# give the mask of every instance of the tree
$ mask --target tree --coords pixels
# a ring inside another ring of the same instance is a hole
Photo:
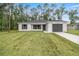
[[[52,14],[51,17],[52,20],[56,20],[56,18],[55,11],[57,6],[55,5],[57,4],[51,4],[50,14],[51,13]]]
[[[48,20],[50,12],[49,5],[50,4],[46,3],[43,5],[43,10],[44,8],[43,13],[43,18],[44,20]]]
[[[57,13],[55,13],[57,17],[58,20],[62,20],[63,14],[64,16],[67,12],[65,9],[64,4],[62,4],[59,8],[58,10],[57,8],[55,12]]]
[[[3,30],[4,25],[3,25],[5,20],[4,19],[4,15],[5,13],[3,12],[7,11],[5,9],[11,4],[9,3],[1,3],[0,6],[0,27],[1,29],[0,30]]]
[[[38,19],[40,20],[41,19],[42,11],[42,6],[40,5],[37,6],[38,14]]]
[[[27,11],[30,11],[30,5],[25,5],[24,9],[25,13],[24,17],[25,15],[24,20],[25,21],[27,21],[28,19],[32,19],[30,18],[28,13],[30,13]]]
[[[14,26],[13,22],[14,18],[13,19],[14,13],[13,15],[14,9],[14,4],[13,3],[9,5],[8,9],[9,15],[8,14],[9,18],[8,21],[9,19],[9,30],[12,29],[13,29],[13,24]]]
[[[20,17],[20,21],[22,22],[23,21],[24,9],[23,5],[21,4],[19,4],[18,9],[19,9]]]
[[[36,8],[32,8],[31,10],[32,16],[32,20],[37,20],[38,13]]]
[[[70,23],[70,24],[74,24],[77,18],[78,20],[79,17],[77,16],[78,12],[76,9],[74,11],[73,9],[68,12]]]

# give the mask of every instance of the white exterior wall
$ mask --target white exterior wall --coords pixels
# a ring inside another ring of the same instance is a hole
[[[18,24],[18,30],[21,31],[22,31],[22,25],[20,24]]]
[[[67,32],[67,24],[65,22],[63,25],[63,32]]]
[[[47,32],[50,32],[48,33],[52,32],[52,23],[48,23],[47,26]]]
[[[67,23],[61,22],[50,22],[46,23],[46,31],[45,32],[49,33],[53,32],[52,28],[53,30],[52,25],[55,24],[62,24],[63,25],[62,30],[63,28],[63,32],[67,32]],[[32,24],[30,23],[21,23],[19,24],[18,25],[18,30],[21,31],[39,31],[35,29],[36,30],[32,29]],[[27,29],[22,29],[22,24],[27,24]],[[41,24],[43,23],[38,23]],[[42,29],[41,30],[42,32]]]
[[[27,24],[27,31],[31,31],[31,24]]]
[[[19,24],[18,26],[18,30],[21,31],[31,31],[31,24],[27,24],[27,29],[22,29],[22,24]]]
[[[62,28],[63,32],[67,32],[67,23],[59,22],[49,22],[47,25],[47,32],[49,33],[53,32],[53,30],[52,25],[55,24],[62,24]]]

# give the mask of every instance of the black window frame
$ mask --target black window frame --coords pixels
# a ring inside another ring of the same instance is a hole
[[[27,29],[27,24],[22,24],[22,29]]]
[[[39,24],[37,25],[33,25],[33,29],[41,29],[41,25]]]

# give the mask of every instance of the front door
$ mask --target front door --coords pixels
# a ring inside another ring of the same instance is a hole
[[[46,31],[46,25],[44,23],[43,27],[43,31]]]

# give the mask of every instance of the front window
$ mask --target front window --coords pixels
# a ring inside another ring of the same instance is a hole
[[[41,25],[33,25],[33,29],[41,29]]]
[[[22,29],[27,29],[27,24],[22,24]]]

